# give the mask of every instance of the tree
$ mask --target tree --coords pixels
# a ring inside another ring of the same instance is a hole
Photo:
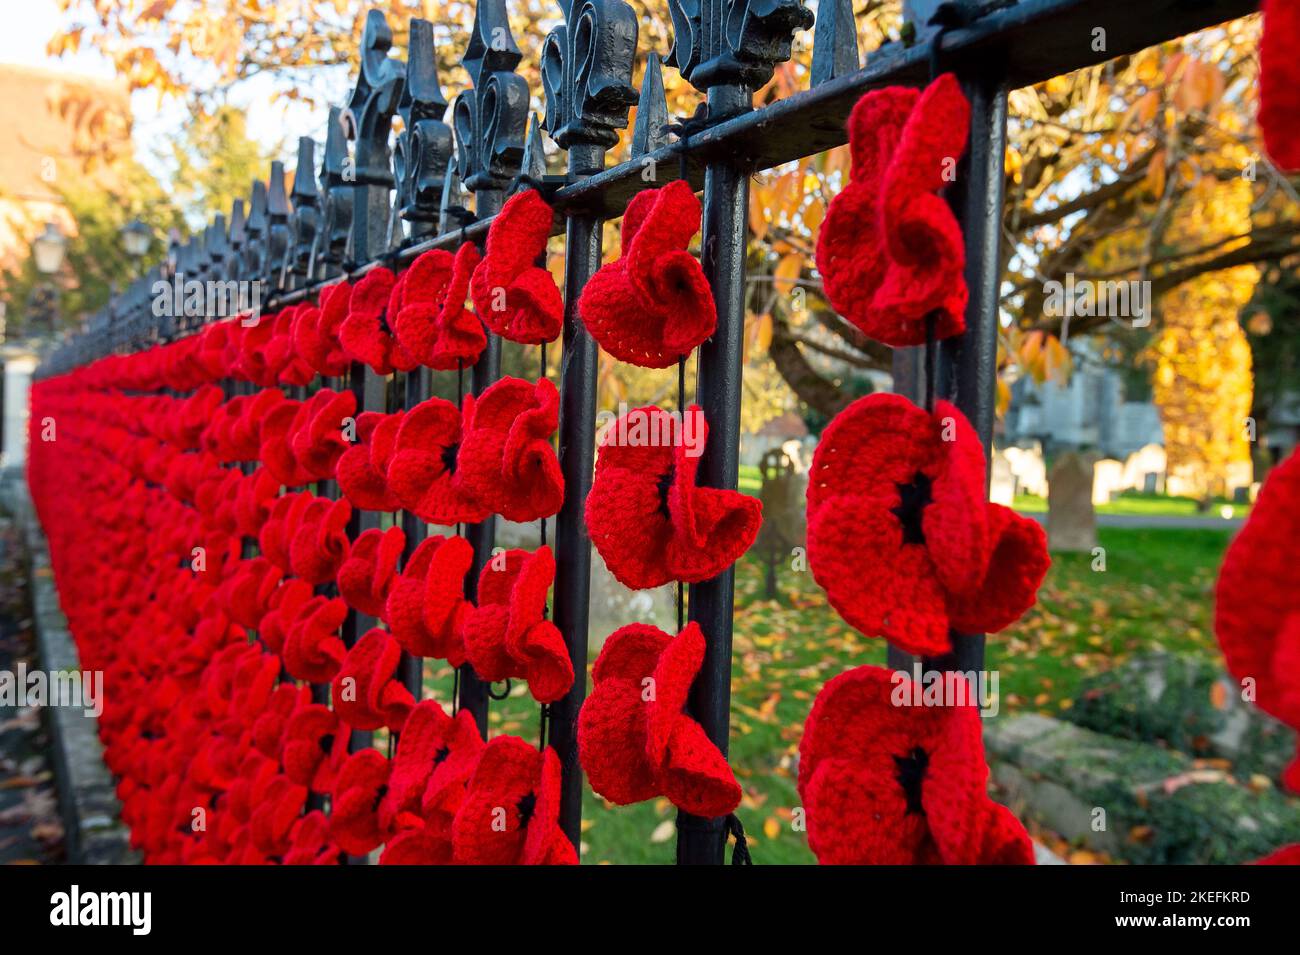
[[[280,152],[279,144],[262,145],[248,138],[245,113],[229,105],[222,105],[211,114],[198,114],[187,128],[183,142],[172,144],[171,151],[176,170],[172,177],[172,192],[174,200],[193,221],[203,224],[215,211],[228,214],[235,198],[247,198],[251,181],[268,178],[271,158]]]

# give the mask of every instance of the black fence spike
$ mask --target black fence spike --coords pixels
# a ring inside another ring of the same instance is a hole
[[[721,0],[669,0],[669,11],[673,26],[674,43],[668,59],[696,89],[706,90],[716,86],[743,86],[755,91],[770,80],[776,65],[790,58],[794,32],[813,26],[813,15],[800,0],[737,0],[724,6]]]
[[[451,127],[445,120],[448,104],[438,76],[434,25],[428,20],[413,18],[410,23],[408,50],[407,80],[399,110],[405,127],[399,136],[395,153],[395,166],[397,182],[397,204],[402,219],[409,223],[412,240],[432,234],[439,229],[441,199],[446,171],[451,162],[454,147]]]
[[[660,58],[656,52],[650,52],[647,57],[646,67],[641,85],[631,143],[631,156],[635,158],[646,155],[668,144],[671,138],[669,130],[669,116]]]
[[[860,68],[860,61],[856,27],[851,0],[820,0],[814,32],[810,77],[810,87],[816,87],[832,79],[854,72]]]
[[[319,206],[319,194],[315,169],[315,142],[310,136],[299,137],[293,186],[291,191],[292,211],[290,223],[290,247],[286,257],[286,284],[290,283],[295,286],[306,283],[311,278],[312,253],[320,227],[321,212]]]
[[[619,130],[626,127],[628,111],[638,95],[631,83],[639,27],[635,11],[622,0],[587,0],[581,3],[561,3],[566,19],[548,34],[543,45],[541,68],[546,104],[545,129],[563,149],[580,143],[597,144],[607,149],[618,143]]]

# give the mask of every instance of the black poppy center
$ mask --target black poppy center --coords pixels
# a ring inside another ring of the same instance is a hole
[[[520,818],[520,823],[521,827],[526,827],[529,823],[534,814],[536,806],[536,795],[532,792],[528,792],[518,801],[517,806]]]
[[[371,811],[373,812],[377,812],[383,799],[387,793],[389,788],[386,783],[377,788]]]
[[[931,488],[933,483],[929,477],[918,471],[910,482],[896,484],[900,497],[900,504],[890,511],[900,519],[903,530],[903,543],[923,544],[925,540],[922,522],[923,509],[932,502]]]
[[[391,336],[393,334],[387,318],[387,308],[381,310],[378,317],[378,321],[381,329],[384,333]]]
[[[448,746],[444,746],[435,753],[433,759],[433,764],[436,766],[441,764],[450,754],[450,749]]]
[[[324,734],[318,740],[318,745],[323,752],[329,753],[333,745],[334,739],[334,734]]]
[[[657,477],[657,488],[659,500],[659,513],[667,520],[671,520],[671,516],[669,504],[669,496],[675,475],[675,464],[670,464],[667,470]]]
[[[444,447],[441,453],[441,462],[446,472],[453,475],[457,466],[457,460],[459,448],[459,443],[455,443]]]
[[[922,786],[928,766],[928,754],[919,747],[915,747],[905,756],[893,756],[896,766],[896,778],[904,791],[908,814],[924,814],[922,802]]]

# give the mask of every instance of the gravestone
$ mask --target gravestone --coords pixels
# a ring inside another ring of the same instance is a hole
[[[1094,464],[1092,456],[1074,452],[1065,452],[1058,457],[1049,474],[1047,531],[1050,551],[1090,552],[1097,544],[1093,498]]]
[[[757,553],[761,555],[766,565],[766,590],[768,598],[775,598],[777,589],[777,568],[781,561],[789,559],[794,548],[804,546],[806,535],[806,505],[807,475],[799,473],[798,462],[784,449],[771,449],[764,454],[759,463],[762,480],[760,497],[763,507],[763,521],[755,546]]]

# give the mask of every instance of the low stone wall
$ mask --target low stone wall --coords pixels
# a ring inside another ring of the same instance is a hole
[[[121,809],[110,772],[104,762],[97,720],[79,708],[53,706],[43,708],[53,750],[61,813],[66,831],[67,860],[79,864],[120,864],[140,861],[129,846],[129,832],[121,820]],[[23,534],[29,556],[34,625],[40,666],[48,673],[80,670],[79,659],[55,590],[45,538],[31,505],[23,475],[9,471],[0,476],[0,496]]]

